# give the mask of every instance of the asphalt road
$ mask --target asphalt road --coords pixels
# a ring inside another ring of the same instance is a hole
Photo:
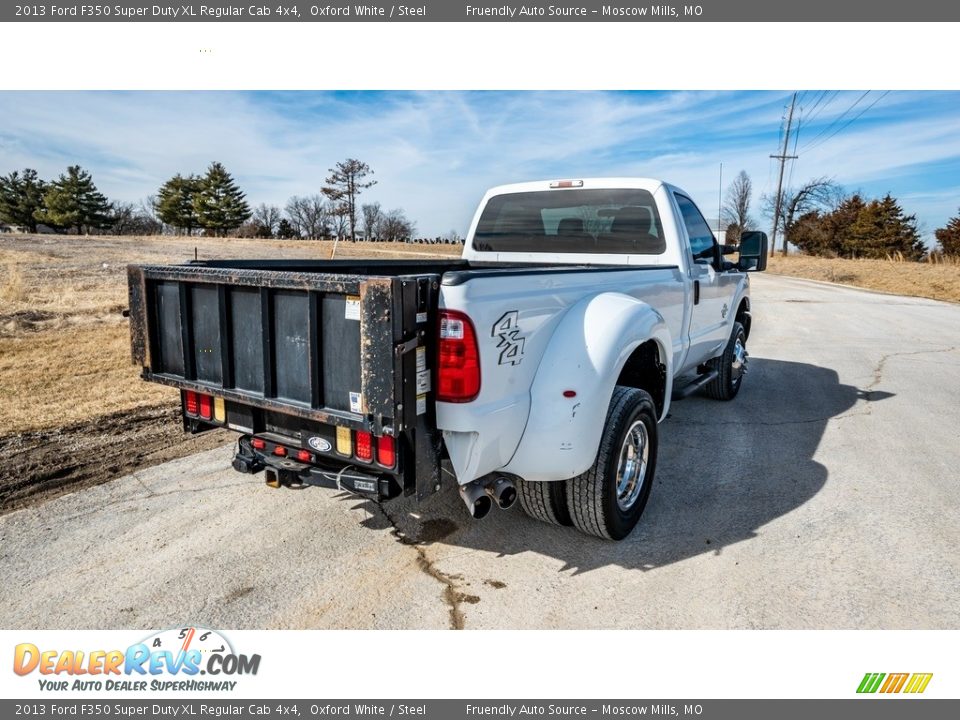
[[[611,543],[533,521],[517,509],[472,521],[451,487],[420,506],[405,500],[383,505],[317,488],[271,490],[260,478],[237,474],[229,468],[230,446],[161,465],[0,518],[0,625],[5,628],[155,628],[183,622],[230,628],[957,628],[960,618],[960,305],[872,293],[772,276],[755,279],[750,371],[740,396],[730,404],[695,397],[676,404],[663,426],[656,486],[641,524],[625,542]]]

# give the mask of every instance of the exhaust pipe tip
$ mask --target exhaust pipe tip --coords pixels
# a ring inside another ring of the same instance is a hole
[[[475,481],[465,485],[461,485],[459,489],[460,494],[468,510],[473,518],[479,520],[486,516],[492,508],[492,500],[486,493],[484,487]]]
[[[513,481],[506,477],[501,476],[485,486],[486,492],[497,504],[501,509],[506,510],[514,505],[518,497],[517,490]]]
[[[492,502],[488,496],[480,496],[475,500],[471,509],[471,513],[474,518],[478,520],[486,516],[492,508]]]
[[[501,509],[506,510],[513,506],[517,499],[518,495],[514,486],[503,489],[503,490],[497,499],[498,504]]]

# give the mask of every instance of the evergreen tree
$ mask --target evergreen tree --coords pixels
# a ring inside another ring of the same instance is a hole
[[[178,173],[159,189],[156,201],[156,209],[157,215],[162,222],[175,228],[177,233],[189,235],[200,225],[194,207],[195,197],[199,191],[201,183],[201,179],[194,175],[183,177]]]
[[[106,228],[111,222],[111,206],[104,195],[97,190],[90,174],[77,165],[68,167],[66,175],[62,174],[49,187],[43,198],[43,206],[35,214],[36,219],[53,227],[66,228],[75,228],[79,235],[91,228]]]
[[[295,231],[293,226],[287,218],[282,218],[278,224],[277,237],[281,239],[287,239],[295,237]]]
[[[899,253],[907,260],[920,260],[926,251],[917,229],[915,214],[907,216],[893,197],[888,193],[883,199],[870,201],[859,213],[848,235],[846,256],[882,259]]]
[[[35,233],[37,229],[37,221],[36,214],[43,207],[43,197],[47,190],[47,184],[38,178],[37,173],[34,169],[24,169],[22,176],[18,171],[14,171],[7,176],[0,176],[0,220],[10,224],[24,226],[30,232]]]
[[[803,254],[826,256],[837,253],[831,253],[827,248],[828,244],[825,235],[825,220],[819,211],[815,210],[803,214],[790,224],[789,237],[789,242],[796,246]]]
[[[803,215],[791,225],[790,239],[803,253],[831,257],[860,258],[886,258],[900,253],[905,259],[918,260],[922,258],[926,251],[917,229],[916,219],[914,215],[907,216],[893,197],[888,194],[882,199],[865,202],[858,193],[844,200],[831,212],[812,211]]]
[[[948,222],[946,226],[935,231],[935,236],[940,246],[942,252],[947,255],[960,257],[960,213],[958,216],[951,218]]]
[[[201,180],[199,192],[195,194],[193,202],[199,225],[219,236],[225,236],[230,231],[240,227],[252,215],[243,193],[221,163],[214,162],[209,166],[206,176]]]
[[[850,257],[855,243],[852,238],[853,228],[859,217],[867,206],[860,194],[854,194],[840,203],[834,211],[824,215],[822,229],[822,245],[824,252],[820,253],[832,257]]]

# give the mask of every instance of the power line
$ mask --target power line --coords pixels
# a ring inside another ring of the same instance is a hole
[[[825,91],[825,96],[829,96],[824,104],[817,110],[808,117],[807,122],[809,124],[827,108],[832,104],[839,95],[839,91],[832,91],[834,95],[830,95],[831,91]]]
[[[811,145],[828,132],[835,126],[863,100],[872,90],[867,90],[849,107],[835,119],[806,145],[802,150],[807,150]]]
[[[809,150],[823,144],[843,130],[848,127],[854,122],[861,117],[887,95],[890,91],[888,90],[879,95],[874,101],[841,127],[818,143],[806,146],[805,150]]]
[[[810,109],[806,112],[810,113],[814,113],[816,109],[822,102],[825,97],[830,91],[824,90],[820,94]]]
[[[802,116],[798,118],[794,141],[793,158],[798,160],[797,146],[803,119]],[[786,186],[788,189],[792,187],[792,177],[796,163],[794,162],[790,164],[790,169]]]

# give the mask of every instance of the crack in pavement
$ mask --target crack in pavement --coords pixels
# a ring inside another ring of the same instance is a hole
[[[463,630],[466,622],[460,605],[464,602],[476,603],[480,598],[461,592],[455,580],[462,579],[458,576],[450,575],[439,570],[428,556],[425,549],[415,540],[404,535],[397,522],[380,501],[371,500],[373,506],[377,508],[390,525],[392,534],[399,544],[413,549],[417,555],[416,563],[419,569],[430,577],[443,585],[442,597],[449,609],[449,629],[456,630]]]
[[[866,390],[868,393],[881,382],[883,378],[883,374],[887,361],[895,357],[912,356],[916,355],[946,353],[958,350],[960,347],[952,346],[951,347],[931,350],[923,350],[908,352],[896,352],[885,354],[881,357],[874,370],[874,377],[872,382],[867,386]]]

